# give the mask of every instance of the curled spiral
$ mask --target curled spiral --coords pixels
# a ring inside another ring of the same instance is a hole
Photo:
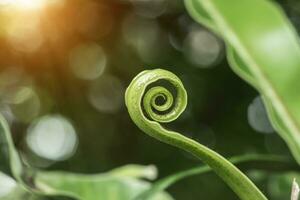
[[[227,160],[216,152],[193,140],[177,132],[166,129],[160,124],[175,121],[185,109],[187,104],[187,93],[182,83],[178,77],[171,72],[161,69],[142,71],[136,76],[126,90],[125,99],[129,114],[132,119],[139,128],[149,135],[161,141],[182,149],[192,154],[200,159],[212,168],[242,200],[266,200],[266,198],[256,187],[243,173]],[[168,87],[159,86],[161,80],[166,81],[175,89],[175,95]]]
[[[128,110],[131,117],[142,130],[149,134],[153,136],[153,132],[148,130],[153,128],[152,125],[160,126],[159,123],[166,123],[171,122],[177,119],[185,109],[187,104],[187,94],[185,89],[180,79],[174,74],[166,70],[160,69],[153,70],[144,71],[137,75],[133,80],[129,86],[126,91],[125,99]],[[169,87],[157,86],[154,84],[160,81],[166,81],[176,91],[173,94]]]
[[[135,102],[135,105],[143,106],[143,108],[148,117],[154,121],[165,123],[170,122],[178,118],[180,114],[184,111],[187,104],[187,95],[183,85],[179,78],[172,73],[168,71],[160,69],[155,69],[157,70],[145,71],[139,74],[128,88],[126,94],[128,96],[127,100],[131,100],[136,99],[136,95],[139,94],[140,100],[139,102]],[[176,96],[174,99],[173,93],[166,88],[162,86],[155,86],[151,87],[150,85],[160,80],[164,80],[170,82],[171,86],[175,88],[176,92]],[[127,105],[130,106],[131,102],[128,102]],[[135,83],[140,83],[136,85]],[[142,102],[142,105],[139,104]]]

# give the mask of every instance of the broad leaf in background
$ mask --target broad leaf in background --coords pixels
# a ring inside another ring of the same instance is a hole
[[[193,18],[197,21],[203,24],[218,34],[224,39],[227,45],[228,49],[227,53],[232,69],[261,93],[266,104],[272,123],[275,128],[286,142],[298,163],[300,163],[300,78],[300,46],[297,34],[280,7],[274,2],[267,0],[209,0],[185,0],[186,7]]]
[[[81,200],[131,200],[145,190],[150,188],[150,183],[142,179],[155,179],[157,175],[157,169],[153,166],[129,165],[115,169],[107,173],[91,175],[87,175],[62,172],[54,172],[36,171],[34,176],[27,175],[33,170],[24,166],[19,155],[17,150],[14,145],[8,125],[4,118],[0,114],[0,143],[7,147],[10,167],[15,180],[0,172],[0,195],[3,194],[0,198],[2,200],[14,200],[29,199],[39,199],[38,195],[61,196],[72,197]],[[150,200],[172,200],[173,198],[166,193],[160,192],[153,196]]]
[[[150,188],[150,183],[148,182],[128,177],[122,177],[114,176],[109,174],[95,175],[81,175],[62,172],[63,173],[55,172],[45,172],[38,175],[36,179],[36,185],[48,194],[58,194],[84,200],[132,200],[141,193],[146,190]],[[172,200],[173,198],[167,194],[162,192],[160,192],[151,197],[151,200]]]
[[[40,190],[39,194],[50,196],[64,196],[82,200],[103,200],[101,199],[110,200],[131,200],[146,190],[150,189],[150,183],[146,181],[137,179],[140,178],[147,178],[156,176],[156,170],[153,166],[145,167],[138,165],[129,165],[114,170],[110,173],[106,173],[95,175],[83,175],[64,172],[39,172],[35,179],[35,186]],[[6,175],[0,172],[0,200],[20,200],[25,198],[28,199],[39,199],[39,196],[27,191],[13,179]],[[174,200],[171,196],[166,193],[159,191],[149,199],[154,200]]]

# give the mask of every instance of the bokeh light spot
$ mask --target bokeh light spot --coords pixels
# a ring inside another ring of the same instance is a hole
[[[161,15],[166,11],[168,3],[168,0],[130,0],[133,5],[135,9],[135,11],[138,15],[149,18],[155,18]]]
[[[261,133],[270,133],[274,132],[274,130],[270,122],[265,108],[262,100],[260,96],[257,96],[249,106],[248,109],[248,121],[251,127],[255,130]]]
[[[76,47],[72,50],[70,54],[69,59],[70,66],[74,74],[79,78],[87,80],[91,80],[95,79],[101,75],[104,71],[106,67],[107,61],[106,55],[101,47],[95,43],[90,43],[88,44],[81,44]]]
[[[205,68],[214,66],[216,64],[220,57],[222,50],[222,46],[220,42],[213,34],[205,30],[198,27],[194,28],[192,28],[191,32],[188,34],[184,42],[184,52],[186,57],[190,63],[191,63],[197,67],[201,68]]]
[[[33,85],[32,78],[26,74],[19,68],[11,67],[4,70],[0,73],[0,108],[4,108],[3,113],[7,118],[8,122],[19,121],[17,122],[27,123],[36,118],[40,114],[41,102],[39,96],[36,91],[36,89]]]
[[[0,173],[0,198],[3,198],[10,193],[15,189],[17,185],[15,181],[10,177],[2,173]]]
[[[33,88],[22,86],[22,87],[15,88],[17,89],[12,93],[12,95],[11,99],[9,103],[13,114],[19,122],[20,121],[24,123],[27,123],[36,118],[39,114],[41,106],[41,103],[38,95],[33,89]]]
[[[125,20],[123,24],[123,36],[126,43],[133,48],[142,60],[147,63],[155,63],[160,61],[168,56],[168,52],[170,51],[171,47],[167,39],[167,34],[163,31],[159,25],[156,20],[142,18],[135,15],[130,15]]]
[[[32,151],[39,156],[50,160],[59,161],[64,160],[72,156],[76,149],[77,145],[77,136],[74,128],[72,124],[65,118],[59,115],[49,115],[43,117],[32,123],[28,129],[27,134],[26,140],[27,144]]]
[[[123,103],[123,97],[125,88],[118,78],[111,75],[104,75],[100,77],[100,78],[93,82],[89,90],[89,99],[91,104],[98,110],[102,112],[109,113],[114,113],[118,111],[121,107]]]

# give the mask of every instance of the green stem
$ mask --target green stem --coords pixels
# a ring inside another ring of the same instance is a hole
[[[193,140],[184,136],[179,133],[165,129],[160,123],[164,123],[173,121],[178,118],[180,114],[184,111],[187,104],[187,94],[182,83],[178,77],[172,73],[168,71],[160,69],[155,69],[157,70],[145,71],[136,76],[127,89],[125,99],[129,114],[139,128],[149,135],[163,142],[174,146],[184,150],[194,155],[211,167],[218,176],[222,178],[233,191],[243,200],[265,200],[267,199],[257,187],[237,168],[227,160],[216,152]],[[173,98],[174,94],[170,95],[171,92],[166,92],[166,88],[154,85],[159,83],[160,80],[169,81],[176,91],[176,100],[170,100],[167,98]],[[158,104],[158,100],[159,97],[164,100]],[[148,87],[155,87],[154,91]],[[173,105],[169,105],[169,102],[173,102]]]
[[[151,188],[145,191],[136,197],[134,200],[148,200],[155,195],[160,192],[165,190],[172,185],[184,179],[189,177],[206,173],[211,172],[212,169],[208,166],[206,165],[202,165],[204,166],[197,166],[197,167],[182,171],[170,175],[154,183]],[[248,154],[244,155],[233,157],[229,159],[228,160],[235,165],[253,161],[271,164],[276,164],[280,163],[285,164],[285,165],[289,163],[289,160],[284,157],[275,155],[271,155],[251,154]]]

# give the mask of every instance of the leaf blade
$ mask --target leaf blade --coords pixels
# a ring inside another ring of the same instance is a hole
[[[229,46],[233,47],[235,51],[247,66],[247,69],[252,76],[241,70],[233,70],[239,75],[259,90],[272,107],[274,111],[280,118],[286,127],[287,131],[277,126],[277,130],[286,142],[291,150],[296,160],[300,163],[300,94],[298,91],[300,87],[300,82],[297,80],[300,75],[300,46],[296,32],[281,9],[275,3],[265,0],[254,0],[250,1],[244,0],[230,0],[226,1],[220,0],[213,0],[209,1],[201,0],[192,0],[195,5],[201,5],[210,16],[214,27],[218,27],[219,32]],[[195,10],[189,10],[197,21],[201,21],[202,17],[195,15]],[[239,65],[234,66],[231,62],[233,69],[237,69]],[[274,115],[270,114],[273,119],[272,121],[276,123]],[[185,0],[186,4],[188,5],[189,0]],[[201,9],[197,12],[202,13]]]

